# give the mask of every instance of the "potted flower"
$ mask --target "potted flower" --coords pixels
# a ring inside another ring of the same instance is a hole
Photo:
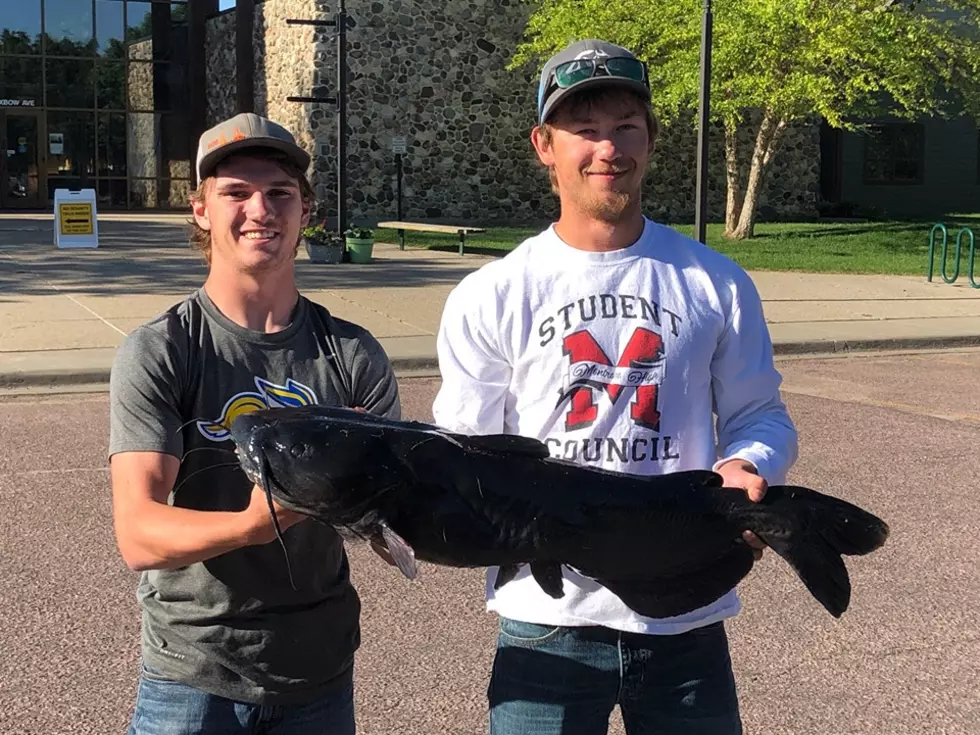
[[[371,263],[372,257],[374,240],[372,230],[364,227],[352,227],[344,232],[347,248],[352,263]]]
[[[307,253],[312,262],[334,264],[341,262],[344,252],[344,238],[335,231],[327,229],[325,220],[318,224],[305,227],[301,232]]]

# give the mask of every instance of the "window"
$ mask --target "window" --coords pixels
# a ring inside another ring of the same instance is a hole
[[[91,2],[72,0],[44,0],[44,31],[46,38],[45,53],[49,55],[70,56],[94,56],[96,44],[94,37],[93,6]]]
[[[41,54],[41,41],[42,17],[40,0],[20,0],[19,2],[3,3],[2,21],[0,21],[0,54]]]
[[[30,139],[44,155],[35,166],[44,166],[40,174],[34,176],[33,189],[47,193],[49,203],[56,188],[82,185],[95,187],[103,204],[115,207],[184,207],[191,180],[194,149],[187,118],[188,108],[189,6],[185,0],[0,0],[0,98],[41,111],[34,118],[36,129]]]
[[[124,37],[124,3],[113,0],[96,0],[95,11],[96,53],[100,56],[119,59],[123,57]]]
[[[38,107],[42,106],[42,57],[4,57],[0,56],[0,99],[22,99],[32,101],[34,106]]]
[[[921,124],[913,123],[876,124],[865,138],[864,184],[922,184],[924,179],[924,129]]]

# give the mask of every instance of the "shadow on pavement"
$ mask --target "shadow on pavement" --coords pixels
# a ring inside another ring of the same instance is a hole
[[[100,240],[98,249],[58,250],[53,246],[51,222],[0,221],[0,290],[6,297],[17,296],[50,295],[53,288],[92,295],[165,294],[190,291],[201,284],[208,273],[201,255],[189,248],[188,228],[171,223],[100,222]],[[433,254],[423,250],[407,250],[396,257],[386,257],[383,248],[376,248],[374,262],[367,264],[322,265],[310,262],[301,250],[297,263],[297,277],[301,291],[367,288],[419,287],[455,284],[480,264],[463,256],[457,262],[443,254]]]

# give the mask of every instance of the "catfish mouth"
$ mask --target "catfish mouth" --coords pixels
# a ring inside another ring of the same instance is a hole
[[[268,482],[268,474],[262,470],[267,465],[267,461],[257,442],[251,439],[247,443],[236,447],[235,453],[238,458],[241,468],[250,481],[268,492],[272,488],[265,486]]]
[[[265,494],[276,535],[283,552],[290,583],[293,589],[297,589],[292,573],[289,557],[273,502],[272,493],[272,481],[269,461],[264,451],[265,439],[276,422],[275,419],[268,420],[263,417],[250,414],[244,414],[233,421],[231,428],[231,435],[236,447],[235,452],[243,471],[252,483],[261,488]]]
[[[231,436],[236,448],[235,453],[238,458],[242,469],[251,482],[268,492],[272,489],[266,486],[268,479],[266,471],[268,464],[263,447],[265,443],[265,439],[274,422],[251,414],[244,414],[233,421],[231,428]]]
[[[303,414],[295,415],[287,407],[256,411],[238,416],[233,422],[230,430],[240,468],[253,484],[262,489],[270,501],[283,507],[309,516],[338,531],[351,530],[355,532],[371,524],[380,500],[394,489],[391,485],[352,489],[346,484],[351,457],[338,457],[331,440],[338,435],[346,435],[349,431],[341,425],[344,420],[361,420],[361,415],[351,410],[338,414],[333,426],[310,420]],[[352,472],[358,483],[363,469]],[[339,478],[334,477],[333,468],[339,464]]]

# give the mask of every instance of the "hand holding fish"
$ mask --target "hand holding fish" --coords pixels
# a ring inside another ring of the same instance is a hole
[[[751,463],[745,460],[737,459],[726,462],[716,469],[723,478],[725,487],[744,489],[752,502],[761,502],[765,496],[768,485],[765,479],[758,475],[757,470]],[[753,548],[754,557],[757,561],[761,559],[766,545],[758,536],[750,531],[744,531],[743,537],[748,545]]]
[[[250,545],[262,545],[277,540],[276,531],[269,509],[270,500],[264,490],[256,484],[253,488],[249,504],[244,512],[247,519],[245,535]],[[272,506],[275,510],[280,530],[283,531],[310,516],[284,508],[271,499]]]

